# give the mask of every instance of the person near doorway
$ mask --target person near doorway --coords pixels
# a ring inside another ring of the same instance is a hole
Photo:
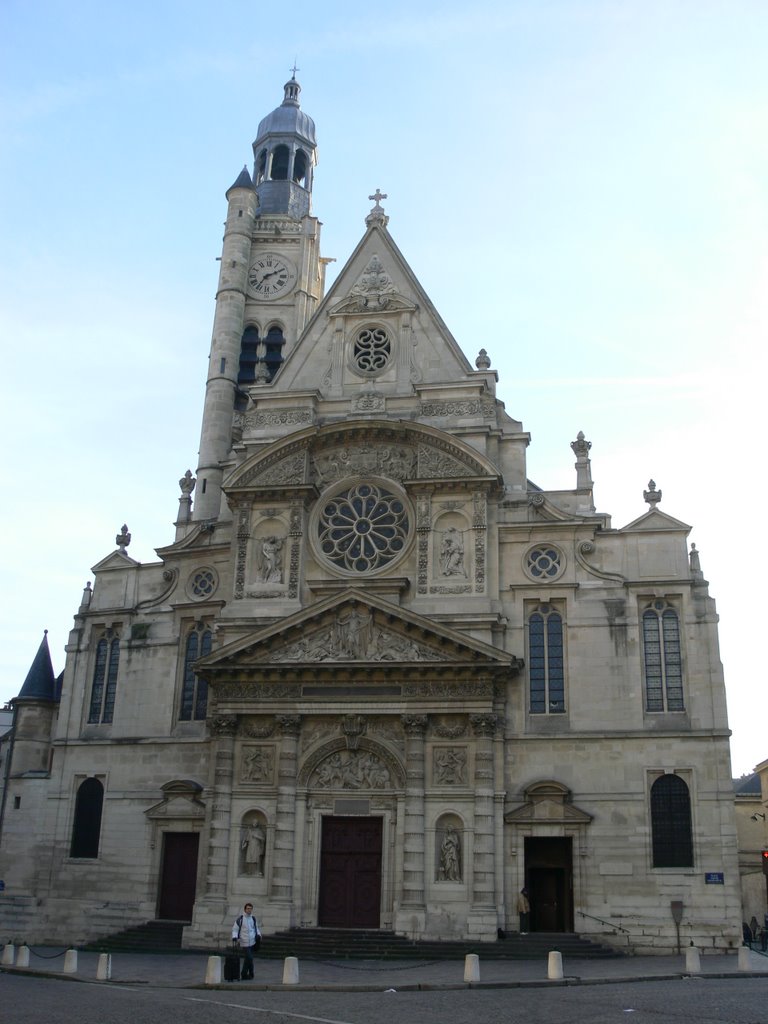
[[[244,912],[236,918],[232,928],[232,938],[233,944],[239,947],[244,956],[241,974],[241,980],[252,980],[254,976],[254,965],[253,958],[260,945],[261,939],[261,933],[253,914],[253,907],[252,903],[245,903]]]
[[[525,887],[521,890],[517,900],[517,911],[519,915],[520,925],[520,934],[527,934],[529,930],[530,914],[530,904],[528,896],[528,891]]]
[[[768,952],[768,911],[764,915],[764,922],[762,931],[761,936],[761,946],[762,952]]]

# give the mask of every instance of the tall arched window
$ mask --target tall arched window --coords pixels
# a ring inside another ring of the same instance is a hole
[[[198,627],[188,635],[185,649],[184,672],[180,712],[180,721],[204,720],[207,712],[207,683],[195,674],[192,667],[196,660],[209,654],[211,650],[212,635],[210,629]]]
[[[532,714],[565,713],[563,630],[562,617],[551,604],[540,604],[530,615],[528,622],[528,657],[530,698],[529,707]]]
[[[272,180],[287,180],[288,176],[289,154],[289,150],[287,146],[281,144],[274,148],[272,159],[271,174],[270,176]]]
[[[267,380],[271,381],[277,372],[283,360],[283,356],[282,352],[284,343],[284,338],[282,330],[279,326],[273,325],[268,330],[265,339],[265,348],[264,361],[267,372]]]
[[[238,384],[243,384],[255,381],[256,377],[256,368],[259,358],[259,331],[257,327],[250,325],[245,328],[242,336],[238,378]]]
[[[657,778],[650,789],[653,867],[693,867],[693,850],[690,797],[688,786],[682,778],[674,774],[666,774]]]
[[[645,610],[642,618],[646,700],[646,710],[650,712],[684,711],[681,646],[678,612],[663,600],[655,600]]]
[[[107,724],[113,721],[119,660],[119,640],[115,637],[109,639],[103,636],[97,644],[88,720],[88,724]]]
[[[102,783],[98,779],[88,778],[83,781],[77,790],[70,851],[71,858],[96,858],[98,855],[104,791]]]
[[[306,188],[307,156],[303,150],[300,149],[295,152],[294,160],[293,181]]]

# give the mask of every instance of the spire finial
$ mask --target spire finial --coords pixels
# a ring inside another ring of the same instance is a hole
[[[656,483],[652,478],[648,484],[648,490],[643,492],[644,500],[654,509],[661,500],[662,496],[662,491],[656,489]]]
[[[126,549],[131,540],[131,535],[126,524],[123,524],[120,531],[115,538],[115,542],[121,554],[127,555]]]
[[[294,59],[294,64],[292,68],[291,67],[292,80],[296,81],[296,72],[300,70],[302,70],[301,69],[297,67],[296,60],[296,56]]]
[[[366,218],[366,224],[370,226],[371,224],[376,223],[386,226],[389,219],[380,203],[381,199],[387,199],[388,195],[384,193],[377,187],[374,194],[368,196],[369,200],[372,200],[376,203]]]

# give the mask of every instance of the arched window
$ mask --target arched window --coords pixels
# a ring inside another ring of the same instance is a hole
[[[693,867],[693,852],[690,795],[688,787],[684,780],[675,774],[665,774],[657,779],[650,788],[653,867]]]
[[[562,616],[549,604],[541,604],[530,614],[528,622],[528,654],[530,697],[530,710],[531,714],[565,713],[563,630]]]
[[[71,858],[96,858],[98,854],[104,791],[102,783],[98,779],[88,778],[83,781],[79,787],[76,795],[70,854]]]
[[[655,600],[645,610],[642,618],[646,700],[646,710],[650,712],[684,711],[680,633],[678,613],[665,600]]]
[[[299,149],[295,154],[294,160],[293,181],[306,188],[307,156],[303,150]]]
[[[238,384],[245,384],[256,380],[256,368],[259,356],[259,332],[256,326],[250,325],[245,328],[242,336],[238,378]]]
[[[289,154],[289,148],[285,145],[279,145],[273,150],[271,173],[271,180],[287,180],[288,176]]]
[[[255,185],[263,181],[266,173],[267,157],[267,150],[263,149],[259,155],[256,167],[256,180]]]
[[[283,360],[283,356],[282,352],[284,343],[284,338],[282,330],[279,326],[271,326],[268,330],[265,340],[265,350],[264,361],[267,373],[267,380],[270,381],[274,378]]]
[[[212,635],[210,630],[205,628],[197,628],[188,635],[186,643],[180,714],[180,720],[184,721],[199,720],[204,720],[207,712],[207,683],[195,674],[192,667],[196,660],[209,654],[211,650]]]
[[[103,637],[97,642],[96,653],[88,720],[88,724],[107,724],[113,721],[117,679],[119,664],[119,640],[115,637],[110,639]]]

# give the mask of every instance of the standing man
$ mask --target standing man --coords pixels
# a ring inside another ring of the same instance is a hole
[[[530,903],[528,897],[528,890],[524,887],[520,892],[517,901],[517,910],[519,915],[520,925],[520,934],[527,934],[529,930],[530,908]]]
[[[244,908],[244,913],[236,918],[232,928],[232,939],[234,944],[239,945],[244,957],[241,975],[241,980],[252,980],[254,976],[253,956],[260,946],[261,934],[253,914],[253,907],[252,903],[245,903]]]

